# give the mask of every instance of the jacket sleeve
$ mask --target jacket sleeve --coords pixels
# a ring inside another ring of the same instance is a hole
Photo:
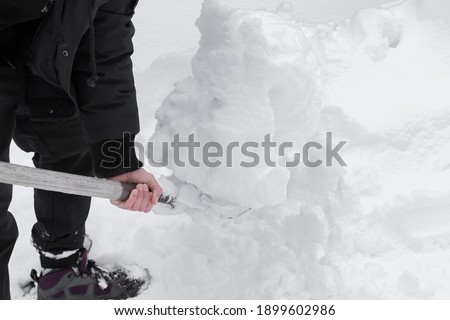
[[[81,118],[87,139],[92,153],[95,171],[98,177],[106,178],[133,171],[142,166],[135,154],[134,141],[135,136],[139,131],[139,120],[132,66],[131,56],[133,52],[132,36],[134,35],[134,28],[131,21],[136,1],[111,0],[99,8],[93,21],[93,30],[88,30],[82,39],[74,61],[72,77]],[[89,85],[89,79],[93,76],[94,64],[99,78],[95,86]],[[94,39],[89,38],[94,34]],[[94,49],[95,55],[91,54]]]

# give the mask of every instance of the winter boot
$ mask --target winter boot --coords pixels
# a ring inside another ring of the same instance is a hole
[[[38,300],[100,300],[113,299],[118,300],[136,297],[144,287],[149,285],[150,276],[138,279],[129,277],[126,272],[120,269],[113,271],[108,271],[98,267],[93,260],[87,260],[87,251],[83,250],[80,255],[78,266],[55,270],[38,277],[35,270],[32,271],[32,277],[37,284],[37,296]]]

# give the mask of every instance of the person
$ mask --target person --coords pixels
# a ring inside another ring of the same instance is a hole
[[[9,149],[12,139],[24,152],[34,152],[33,162],[36,167],[80,175],[93,176],[138,184],[127,201],[112,203],[125,210],[149,212],[162,194],[161,188],[153,175],[144,170],[134,151],[134,139],[140,130],[131,58],[133,51],[132,39],[134,28],[131,20],[138,0],[2,0],[0,7],[0,161],[9,162]],[[34,275],[37,285],[38,299],[123,299],[137,295],[140,283],[120,271],[106,272],[87,258],[89,249],[85,227],[91,203],[91,198],[38,190],[34,190],[34,205],[37,221],[32,230],[32,241],[39,254],[42,271],[40,276]],[[12,196],[12,186],[0,184],[0,299],[11,299],[8,266],[18,234],[18,228],[12,214],[8,211]],[[111,157],[118,149],[120,157]],[[106,281],[101,287],[100,279]]]

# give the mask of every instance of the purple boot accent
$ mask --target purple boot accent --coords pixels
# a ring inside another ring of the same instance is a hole
[[[53,287],[58,283],[60,282],[61,278],[62,278],[69,273],[73,273],[72,268],[67,268],[69,269],[62,269],[62,270],[50,273],[44,276],[41,276],[39,280],[39,287],[43,290],[48,290]]]

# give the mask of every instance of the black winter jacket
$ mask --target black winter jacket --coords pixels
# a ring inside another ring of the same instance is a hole
[[[32,75],[27,82],[26,100],[34,120],[54,121],[80,114],[86,138],[92,153],[96,176],[106,178],[137,169],[142,164],[137,160],[134,150],[134,137],[139,131],[139,122],[131,58],[133,51],[132,37],[135,33],[131,20],[138,0],[58,0],[54,1],[32,0],[0,0],[0,28],[20,22],[38,19],[38,28],[28,48],[27,63]],[[121,157],[112,160],[112,155],[105,147],[121,149]],[[9,10],[6,15],[5,9]]]

